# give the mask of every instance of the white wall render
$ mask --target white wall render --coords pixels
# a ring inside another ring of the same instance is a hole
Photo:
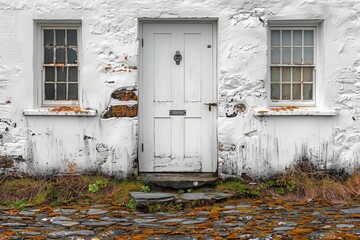
[[[238,176],[245,173],[254,177],[266,177],[283,171],[298,159],[307,158],[323,168],[342,168],[352,172],[360,163],[360,44],[358,40],[360,31],[360,1],[348,0],[255,0],[251,1],[221,0],[131,0],[127,1],[105,0],[0,0],[0,173],[23,172],[42,175],[79,171],[84,172],[98,171],[121,178],[133,175],[137,170],[137,139],[138,133],[137,102],[140,54],[139,39],[139,18],[162,19],[209,18],[218,20],[218,170],[220,176]],[[321,72],[316,80],[316,106],[311,108],[275,109],[269,107],[269,95],[267,91],[268,73],[268,20],[321,20],[320,43]],[[81,20],[81,49],[80,65],[81,113],[76,113],[76,108],[63,111],[56,109],[41,109],[37,102],[36,55],[36,20]]]

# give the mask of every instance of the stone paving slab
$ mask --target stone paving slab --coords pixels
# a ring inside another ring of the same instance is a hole
[[[32,209],[22,210],[28,213],[33,211],[34,215],[26,214],[6,208],[0,208],[0,239],[40,239],[89,239],[93,240],[104,239],[214,239],[294,239],[298,236],[298,239],[360,239],[360,214],[358,214],[359,205],[334,205],[321,201],[312,201],[304,203],[279,201],[275,200],[245,200],[237,199],[230,202],[216,205],[190,208],[184,211],[172,212],[163,212],[145,213],[123,209],[116,205],[103,205],[81,206],[76,213],[84,212],[80,214],[66,214],[63,210],[67,208],[50,209],[45,212]],[[190,200],[202,195],[192,194]],[[161,195],[166,199],[166,195]],[[72,206],[75,210],[76,206]]]

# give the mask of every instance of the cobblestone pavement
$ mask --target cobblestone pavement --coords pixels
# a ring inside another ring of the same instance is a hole
[[[284,202],[280,200],[244,200],[238,199],[211,206],[193,208],[185,211],[173,212],[142,213],[128,210],[124,212],[124,207],[108,204],[85,206],[69,206],[56,208],[46,207],[19,211],[14,209],[0,208],[0,239],[129,239],[360,239],[360,205],[331,205],[319,200],[315,200],[307,202]]]

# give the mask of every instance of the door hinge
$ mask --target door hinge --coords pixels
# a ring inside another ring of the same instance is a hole
[[[141,43],[142,47],[144,47],[144,40],[143,37]]]
[[[144,144],[142,142],[142,152],[144,152]]]

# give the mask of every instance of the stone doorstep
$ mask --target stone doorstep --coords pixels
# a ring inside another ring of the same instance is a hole
[[[130,195],[135,201],[138,205],[143,205],[169,202],[180,202],[203,201],[215,201],[224,200],[230,198],[234,196],[234,194],[226,193],[208,192],[186,193],[179,194],[175,193],[150,192],[147,193],[143,192],[130,192]]]
[[[139,178],[146,183],[152,186],[155,186],[165,188],[182,189],[199,188],[207,185],[211,185],[215,183],[218,179],[217,174],[211,173],[140,173]]]

